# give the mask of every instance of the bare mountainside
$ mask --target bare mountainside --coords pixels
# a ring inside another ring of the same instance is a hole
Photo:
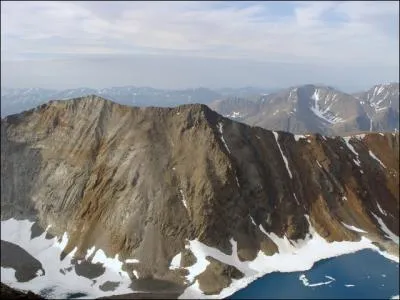
[[[229,98],[216,100],[208,106],[225,116],[254,126],[258,126],[268,129],[281,130],[299,134],[310,133],[318,133],[328,135],[348,135],[363,131],[367,132],[392,131],[399,129],[399,83],[376,85],[368,91],[351,95],[327,86],[305,85],[286,89],[279,92],[261,96],[253,102],[245,98]]]
[[[71,293],[95,297],[139,291],[168,291],[183,298],[205,296],[226,297],[258,277],[275,270],[286,271],[311,268],[313,261],[366,248],[375,249],[398,261],[399,209],[399,134],[363,134],[346,138],[315,135],[302,136],[253,127],[225,118],[203,105],[183,105],[175,108],[127,107],[93,95],[66,101],[54,101],[23,113],[1,119],[1,230],[2,249],[8,249],[7,260],[2,252],[2,282],[14,287],[29,290],[46,297],[71,297]]]

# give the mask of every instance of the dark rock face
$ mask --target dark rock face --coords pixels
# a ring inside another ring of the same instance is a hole
[[[27,293],[20,291],[14,289],[2,283],[1,284],[1,298],[4,299],[33,299],[31,300],[38,299],[45,299],[29,291]]]
[[[91,246],[103,249],[109,256],[138,257],[137,269],[141,278],[155,279],[176,284],[174,291],[180,293],[186,283],[183,272],[169,269],[171,259],[178,253],[183,252],[181,265],[192,265],[196,258],[185,247],[185,241],[196,239],[227,254],[232,253],[231,238],[237,241],[239,260],[252,260],[260,250],[269,255],[277,252],[277,246],[256,227],[260,224],[268,232],[291,239],[302,239],[307,235],[308,225],[305,215],[309,215],[314,227],[327,241],[358,240],[360,235],[343,226],[341,221],[365,229],[375,241],[388,247],[384,235],[372,213],[382,218],[389,229],[399,235],[399,134],[370,134],[345,140],[339,137],[331,138],[315,135],[299,138],[284,132],[273,132],[257,127],[251,127],[222,117],[204,105],[185,105],[174,108],[131,108],[94,96],[65,101],[55,101],[20,115],[8,117],[1,120],[1,181],[1,220],[19,216],[33,218],[44,228],[51,224],[50,233],[59,236],[68,231],[69,241],[63,252],[67,254],[77,247],[76,257],[82,259]],[[211,294],[219,291],[241,274],[220,262],[212,262],[204,275],[199,278],[201,286]],[[80,270],[91,278],[101,274],[101,269]],[[369,150],[379,159],[381,163],[371,156]],[[391,213],[382,214],[379,208]]]
[[[45,270],[43,270],[41,263],[36,259],[19,246],[5,241],[1,240],[1,267],[8,268],[13,268],[15,271],[15,276],[17,280],[21,282],[25,282],[29,281],[37,276],[39,271],[43,275],[45,274]]]

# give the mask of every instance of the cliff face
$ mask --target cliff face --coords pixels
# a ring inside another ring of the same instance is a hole
[[[88,249],[102,249],[110,258],[118,254],[121,261],[134,256],[136,263],[122,263],[132,280],[150,278],[170,281],[182,288],[194,282],[187,279],[188,267],[197,261],[186,242],[194,240],[232,255],[232,239],[237,242],[237,254],[240,261],[253,261],[260,250],[267,255],[277,253],[279,247],[260,228],[279,237],[294,240],[305,239],[309,231],[307,216],[319,235],[328,241],[359,241],[362,233],[350,229],[342,223],[362,228],[364,235],[392,253],[398,251],[397,245],[387,237],[378,219],[395,235],[399,236],[399,133],[368,134],[349,137],[299,136],[252,127],[224,118],[203,105],[185,105],[174,108],[129,108],[95,96],[65,101],[54,101],[22,114],[10,116],[1,120],[1,219],[33,220],[41,232],[51,224],[47,234],[62,236],[66,231],[68,239],[61,258],[76,249],[73,253],[78,260],[87,258]],[[234,279],[243,277],[243,271],[210,257],[207,269],[196,277],[202,292],[218,293]],[[172,258],[182,252],[181,264],[175,268],[170,267]]]

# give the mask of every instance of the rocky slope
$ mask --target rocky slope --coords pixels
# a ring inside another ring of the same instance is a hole
[[[363,241],[367,238],[382,249],[398,256],[399,214],[399,134],[368,134],[345,138],[316,135],[300,136],[253,127],[224,118],[204,105],[184,105],[174,108],[140,108],[123,106],[95,96],[89,96],[66,101],[54,101],[18,115],[9,116],[1,120],[1,202],[2,242],[13,254],[20,250],[14,244],[23,239],[15,231],[27,227],[29,232],[21,248],[40,240],[47,244],[55,236],[61,239],[54,244],[60,249],[60,274],[80,274],[92,282],[92,290],[102,290],[120,283],[101,280],[105,264],[98,263],[97,255],[103,253],[103,261],[115,257],[112,267],[130,277],[133,290],[157,289],[187,296],[191,289],[203,294],[226,295],[220,292],[234,282],[267,274],[251,264],[261,257],[276,257],[291,247],[298,248],[319,236],[330,245],[335,241]],[[13,268],[22,274],[16,285],[40,279],[43,274],[51,274],[44,262],[45,257],[37,254],[30,264],[39,264],[30,271],[19,271],[21,262],[2,261],[2,282],[4,268]],[[73,257],[70,266],[65,263],[68,257]],[[346,120],[347,115],[335,116]],[[308,91],[310,100],[314,92]],[[36,293],[42,292],[36,285]]]
[[[255,101],[250,101],[245,98],[229,99],[221,99],[210,104],[210,107],[228,118],[234,118],[250,125],[262,127],[268,129],[281,130],[299,134],[310,133],[317,133],[329,135],[345,135],[365,131],[392,131],[399,128],[399,87],[398,82],[386,85],[378,85],[367,91],[353,95],[347,94],[330,87],[325,86],[307,85],[291,88],[265,96],[261,96]]]

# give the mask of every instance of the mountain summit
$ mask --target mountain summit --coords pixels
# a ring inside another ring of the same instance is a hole
[[[398,262],[399,208],[399,134],[365,134],[348,137],[326,137],[318,134],[304,136],[252,127],[223,117],[205,105],[193,104],[170,108],[124,106],[93,95],[65,101],[54,101],[20,114],[9,116],[1,120],[1,199],[2,241],[10,250],[10,266],[16,270],[16,280],[10,283],[12,276],[2,272],[2,280],[16,288],[32,287],[32,292],[41,293],[62,281],[64,286],[54,288],[51,297],[64,297],[77,290],[91,296],[118,294],[134,290],[146,290],[144,282],[162,282],[183,298],[209,295],[225,297],[262,275],[275,270],[290,270],[290,264],[284,268],[276,261],[281,257],[294,264],[308,261],[296,269],[310,269],[310,262],[363,248],[385,251]],[[308,87],[297,91],[300,101],[307,101],[314,106],[316,117],[336,122],[349,118],[346,114],[335,115],[335,93]],[[29,268],[22,269],[11,259],[17,250],[31,254]],[[349,99],[349,110],[359,108]],[[319,249],[315,255],[310,246]]]

